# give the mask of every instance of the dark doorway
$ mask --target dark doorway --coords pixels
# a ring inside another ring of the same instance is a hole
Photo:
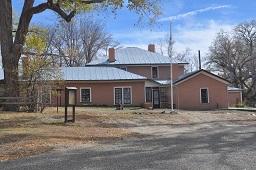
[[[153,108],[160,108],[160,103],[159,90],[154,90],[153,88]]]

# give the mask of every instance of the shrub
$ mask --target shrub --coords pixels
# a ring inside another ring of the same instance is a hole
[[[250,107],[246,105],[241,103],[236,103],[238,104],[234,104],[234,107],[241,108],[246,108]]]

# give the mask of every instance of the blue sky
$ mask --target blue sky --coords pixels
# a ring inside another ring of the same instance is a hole
[[[251,21],[254,17],[256,2],[255,0],[180,0],[162,0],[163,10],[163,16],[159,17],[159,22],[151,28],[146,25],[142,27],[133,26],[138,22],[138,17],[126,9],[119,10],[115,18],[113,14],[104,15],[98,18],[106,22],[107,30],[112,34],[114,39],[119,41],[123,47],[139,47],[147,50],[147,44],[152,43],[157,44],[160,38],[164,38],[170,31],[170,20],[172,20],[172,31],[173,39],[175,42],[174,47],[175,51],[183,51],[187,47],[191,48],[194,54],[196,54],[198,50],[201,50],[202,57],[208,52],[208,48],[215,37],[217,32],[221,29],[227,31],[231,31],[233,27],[242,22]],[[56,21],[55,13],[46,10],[45,12],[37,15],[33,18],[32,22],[41,22],[50,24]],[[15,10],[20,13],[24,0],[15,0]],[[35,0],[35,3],[45,2],[47,0]]]

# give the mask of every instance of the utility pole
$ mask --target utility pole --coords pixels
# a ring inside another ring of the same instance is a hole
[[[170,60],[170,87],[171,85],[170,89],[171,88],[170,92],[171,100],[171,112],[175,111],[174,110],[173,105],[173,83],[172,68],[172,53],[173,49],[172,48],[173,44],[172,37],[172,23],[170,20],[170,36],[168,49],[168,53]]]

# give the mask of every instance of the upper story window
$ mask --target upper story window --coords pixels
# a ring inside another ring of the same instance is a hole
[[[152,78],[158,78],[158,67],[152,67]]]
[[[200,97],[201,103],[209,103],[209,96],[208,89],[207,88],[203,88],[201,89],[200,90],[200,95],[201,99]]]

